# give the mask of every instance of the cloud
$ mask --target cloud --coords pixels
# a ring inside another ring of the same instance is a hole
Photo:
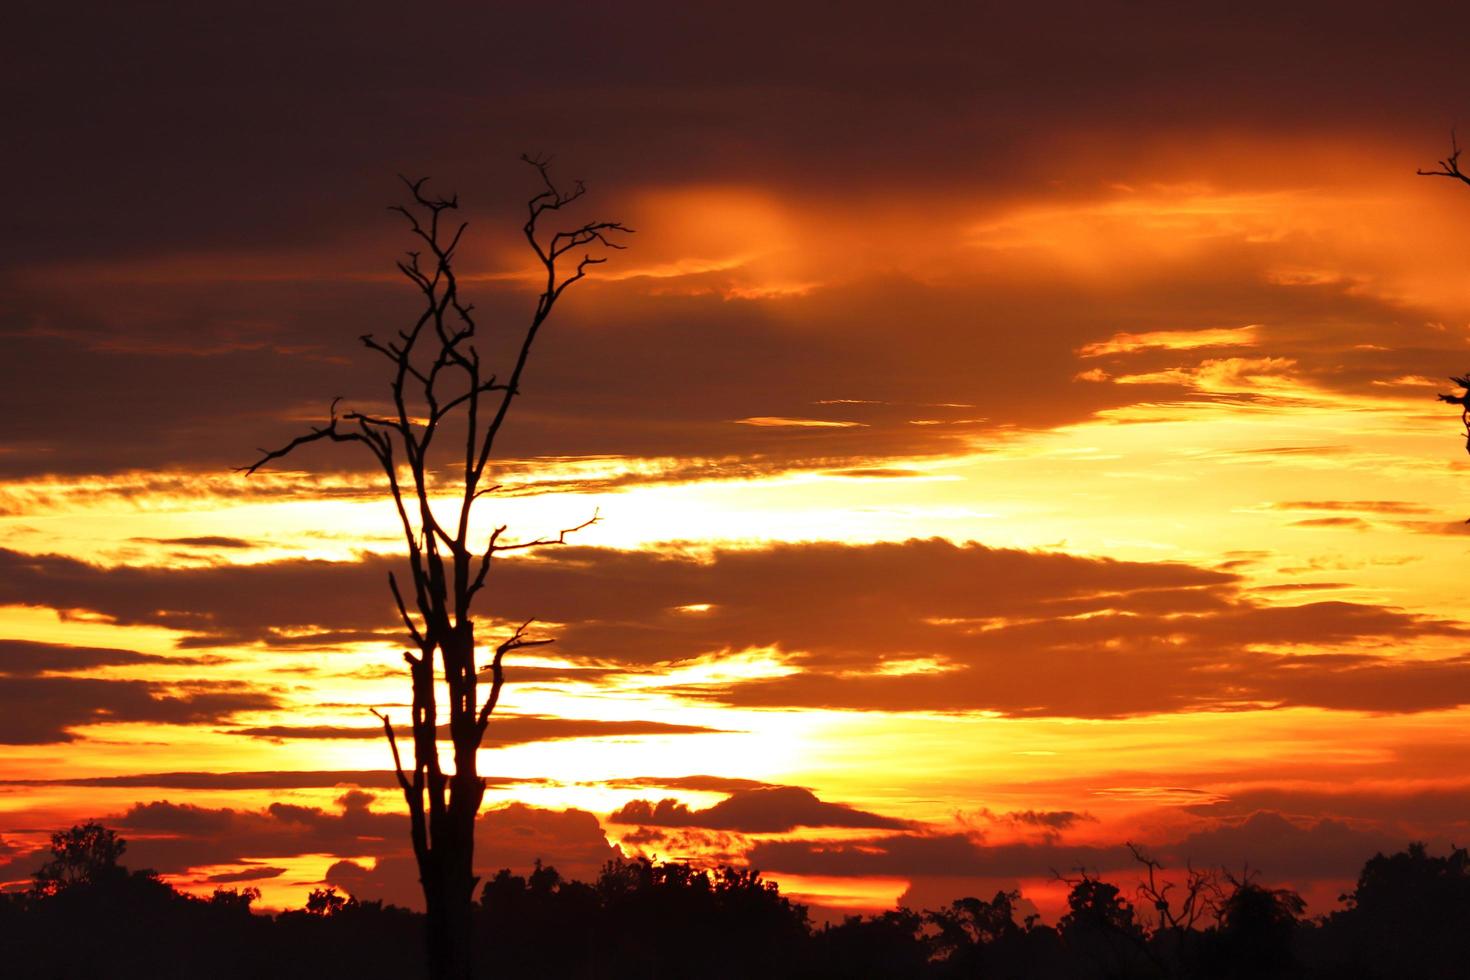
[[[662,827],[693,827],[749,833],[773,833],[788,832],[798,827],[840,827],[886,829],[903,829],[913,826],[911,822],[856,809],[845,805],[823,802],[808,790],[797,787],[763,787],[738,790],[726,799],[706,809],[694,810],[671,798],[653,804],[646,800],[631,801],[608,818],[615,823]]]
[[[175,537],[164,538],[152,537],[135,537],[128,539],[135,542],[174,545],[191,548],[210,549],[250,549],[259,546],[256,542],[234,537],[209,535],[209,536]]]
[[[507,714],[494,716],[486,731],[484,743],[487,747],[562,739],[717,733],[723,730],[705,727],[638,720],[618,721]],[[380,739],[384,737],[382,726],[334,726],[328,725],[306,726],[274,725],[232,729],[228,733],[268,739]],[[447,726],[440,726],[441,737],[447,736]],[[410,731],[400,728],[400,734]]]
[[[515,803],[483,813],[476,825],[476,871],[484,879],[504,867],[524,875],[538,862],[555,867],[566,877],[592,881],[605,863],[622,858],[622,851],[608,842],[594,815],[580,810],[552,811]],[[381,899],[394,904],[421,909],[423,905],[416,863],[410,855],[395,854],[377,858],[371,867],[351,860],[334,862],[325,875],[326,882],[362,899]]]
[[[1222,710],[1297,705],[1358,710],[1419,711],[1470,703],[1470,659],[1416,657],[1412,644],[1465,635],[1461,624],[1371,603],[1322,600],[1290,605],[1262,604],[1242,589],[1237,575],[1179,563],[1129,562],[954,544],[936,539],[864,545],[796,543],[744,549],[628,551],[575,547],[504,563],[486,614],[509,621],[535,608],[563,656],[583,664],[649,673],[675,662],[759,649],[775,651],[785,674],[671,687],[682,696],[742,706],[951,711],[988,710],[1023,716],[1113,717],[1180,710]],[[397,635],[384,580],[395,559],[369,555],[356,562],[293,561],[187,569],[96,567],[69,558],[1,553],[0,601],[79,611],[125,623],[188,630],[187,645]],[[293,733],[371,736],[367,726]],[[258,729],[286,738],[285,729]]]
[[[1003,663],[984,663],[945,675],[857,678],[806,673],[773,679],[760,679],[711,691],[683,690],[688,695],[746,707],[806,706],[834,709],[939,711],[992,710],[1015,716],[1113,718],[1172,711],[1253,710],[1298,706],[1374,712],[1417,712],[1451,708],[1470,702],[1470,659],[1459,657],[1436,661],[1400,661],[1391,656],[1371,657],[1294,656],[1230,650],[1169,658],[1164,647],[1147,644],[1132,654],[1086,656],[1060,650],[1030,654],[1029,687]]]
[[[0,677],[32,677],[45,673],[72,673],[99,667],[168,664],[189,664],[199,662],[190,658],[161,656],[114,648],[83,647],[13,639],[0,639]]]
[[[1449,521],[1445,522],[1427,521],[1402,521],[1396,523],[1398,527],[1417,533],[1421,533],[1454,536],[1470,534],[1470,521]]]
[[[527,294],[512,247],[528,176],[503,134],[537,132],[590,177],[597,207],[640,228],[634,249],[566,303],[543,339],[505,448],[517,459],[602,454],[681,460],[667,472],[731,476],[793,467],[882,468],[884,458],[958,451],[1017,427],[1059,426],[1157,393],[1073,382],[1079,349],[1097,358],[1167,358],[1249,341],[1359,391],[1455,355],[1454,341],[1416,343],[1427,311],[1368,292],[1416,254],[1370,243],[1382,270],[1341,254],[1387,208],[1431,254],[1444,250],[1402,204],[1409,132],[1432,160],[1458,58],[1443,16],[1398,26],[1388,39],[1375,19],[1314,3],[1252,16],[1225,13],[1207,31],[1161,3],[1120,26],[1109,12],[1073,2],[1057,25],[1031,9],[919,10],[898,26],[880,3],[849,5],[842,24],[776,4],[752,4],[735,35],[721,13],[658,3],[636,11],[584,12],[547,38],[533,12],[464,12],[457,27],[491,54],[448,69],[429,53],[405,49],[391,6],[360,3],[349,38],[329,11],[302,14],[292,39],[265,38],[244,6],[228,5],[206,20],[88,5],[86,18],[61,26],[38,8],[20,13],[14,33],[37,41],[14,53],[18,180],[34,191],[14,206],[12,242],[0,247],[8,350],[24,366],[0,398],[9,425],[0,471],[18,474],[221,469],[295,432],[335,394],[379,398],[377,364],[355,345],[364,329],[388,330],[414,316],[412,291],[389,281],[402,238],[383,213],[399,169],[446,174],[475,209],[463,280],[490,324],[524,322]],[[922,402],[977,405],[985,425],[908,426]],[[1133,369],[1173,393],[1197,377],[1183,361]],[[365,456],[323,451],[301,465],[364,471]],[[364,112],[362,93],[336,83],[371,72],[386,95]],[[813,420],[817,431],[732,424],[739,419]],[[66,69],[42,54],[63,45],[77,56]],[[462,131],[462,98],[475,104],[479,126]],[[453,130],[463,136],[435,146],[422,133]],[[190,221],[157,220],[192,201]],[[114,42],[123,29],[138,39],[125,53]],[[1238,52],[1250,49],[1252,71],[1242,79]],[[544,64],[579,65],[545,78]],[[91,106],[85,128],[69,108]]]
[[[1290,526],[1297,527],[1320,528],[1349,528],[1359,530],[1365,530],[1372,527],[1371,523],[1357,517],[1325,517],[1321,518],[1306,519],[1292,522]]]
[[[1000,815],[1000,820],[1019,825],[1043,828],[1054,831],[1069,829],[1079,822],[1096,822],[1096,818],[1087,813],[1068,810],[1048,811],[1025,810],[1008,812]]]
[[[211,883],[220,884],[227,884],[265,880],[278,877],[288,870],[282,867],[258,866],[241,871],[215,874],[206,876],[204,880]]]
[[[1067,873],[1082,868],[1114,881],[1126,881],[1140,867],[1126,846],[1070,845],[1052,839],[1036,842],[991,845],[970,834],[906,834],[857,840],[785,840],[757,842],[747,855],[752,865],[773,873],[865,877],[870,876],[1008,879],[1048,877],[1052,871]],[[1298,823],[1271,812],[1258,812],[1242,820],[1222,821],[1195,831],[1178,840],[1147,849],[1171,867],[1222,868],[1239,876],[1247,865],[1272,881],[1352,878],[1371,854],[1403,845],[1381,831],[1357,829],[1342,821],[1329,819]]]
[[[1419,326],[1434,313],[1341,287],[1310,290],[1265,281],[1262,260],[1224,243],[1162,284],[1156,279],[1113,288],[1101,303],[1096,285],[1065,281],[1021,282],[991,257],[970,259],[936,279],[926,269],[896,275],[887,260],[846,272],[839,282],[806,296],[732,302],[714,288],[700,296],[650,293],[635,280],[596,283],[597,303],[590,308],[571,301],[538,344],[533,385],[505,432],[504,453],[520,471],[598,457],[598,472],[551,479],[542,490],[613,488],[655,481],[746,478],[804,468],[829,471],[906,469],[901,460],[967,452],[1020,430],[1065,425],[1136,402],[1282,398],[1306,385],[1376,400],[1391,396],[1381,379],[1456,356],[1451,341]],[[325,275],[311,288],[296,282],[221,283],[184,274],[168,284],[96,283],[83,292],[38,287],[32,275],[15,283],[13,356],[31,367],[5,395],[16,419],[0,464],[7,475],[224,471],[249,460],[256,446],[281,444],[321,417],[334,393],[369,411],[383,407],[380,362],[357,344],[366,323],[388,329],[414,315],[412,292],[355,272]],[[526,300],[519,283],[467,282],[488,321],[518,322]],[[355,447],[320,447],[294,458],[290,466],[315,472],[370,472],[375,464]],[[1179,321],[1249,316],[1265,309],[1289,325],[1180,331]],[[1235,344],[1242,329],[1269,358],[1201,358],[1207,339]],[[1373,352],[1322,340],[1314,324],[1354,338],[1394,331],[1394,349]],[[20,410],[46,400],[49,378],[74,377],[74,396],[41,413]],[[797,224],[820,224],[824,213],[800,199],[791,202]],[[608,384],[605,379],[645,377],[651,350],[660,367],[650,384]],[[382,258],[355,259],[367,268],[386,266],[398,243],[381,237]],[[1118,334],[1116,309],[1138,311],[1136,332]],[[905,229],[871,230],[876,245],[911,239]],[[1089,365],[1106,384],[1077,385],[1078,368]],[[911,340],[901,325],[918,322],[924,329]],[[974,210],[1005,206],[980,195]]]
[[[398,785],[395,773],[388,770],[306,770],[298,771],[210,772],[179,772],[132,774],[108,776],[14,779],[0,780],[0,785],[15,786],[140,787],[167,789],[230,790],[326,788],[340,786],[353,786],[366,789],[396,789]],[[483,777],[492,785],[538,781],[533,778]]]
[[[1297,500],[1278,502],[1270,505],[1271,509],[1289,511],[1348,511],[1394,515],[1427,513],[1429,509],[1423,505],[1407,501],[1385,500]]]
[[[1378,830],[1359,829],[1342,820],[1326,818],[1300,825],[1275,812],[1259,811],[1238,822],[1223,822],[1214,828],[1198,831],[1165,848],[1175,865],[1217,866],[1239,874],[1247,867],[1257,869],[1271,880],[1352,879],[1371,855],[1403,847],[1407,843]]]
[[[150,868],[161,873],[185,875],[195,868],[232,867],[237,870],[207,874],[203,880],[216,883],[257,880],[277,876],[280,859],[304,855],[338,855],[325,880],[363,898],[383,898],[409,907],[422,908],[406,815],[373,809],[374,795],[350,789],[337,800],[338,811],[275,802],[262,810],[205,807],[161,801],[133,805],[126,812],[98,818],[128,841],[126,864],[132,868]],[[595,816],[579,809],[548,810],[516,803],[482,812],[475,825],[476,869],[483,876],[505,867],[524,873],[538,860],[585,880],[593,878],[604,863],[621,857],[621,851],[607,841]],[[0,881],[19,880],[41,863],[43,851],[29,851],[0,862]],[[376,867],[348,859],[375,861]]]
[[[1126,848],[1060,844],[1052,842],[987,845],[964,833],[946,834],[903,834],[859,840],[781,840],[757,842],[747,855],[751,865],[773,873],[849,877],[931,877],[1001,878],[1046,877],[1052,869],[1065,873],[1078,868],[1111,873],[1128,867],[1132,860]]]
[[[321,626],[328,630],[349,630],[370,635],[392,623],[392,606],[384,585],[389,564],[383,558],[356,563],[297,561],[271,563],[268,572],[248,566],[222,565],[190,570],[123,566],[105,568],[54,555],[28,555],[0,549],[0,603],[49,607],[63,613],[86,610],[120,625],[152,625],[196,633],[213,641],[264,639],[288,630]]]
[[[861,426],[863,423],[844,421],[797,418],[762,417],[752,417],[735,420],[736,424],[748,425],[760,427],[813,428],[848,428]]]
[[[1421,839],[1441,833],[1446,826],[1463,826],[1470,811],[1470,786],[1453,773],[1443,772],[1443,779],[1402,782],[1391,780],[1381,784],[1373,781],[1285,786],[1255,785],[1221,792],[1208,801],[1186,806],[1190,813],[1236,821],[1262,811],[1279,813],[1298,823],[1334,819],[1392,829],[1405,839]],[[1401,759],[1397,765],[1408,765],[1409,759]]]
[[[267,710],[279,706],[275,696],[243,687],[157,684],[143,681],[40,677],[0,677],[0,744],[42,744],[73,741],[79,736],[72,730],[78,726],[135,722],[170,725],[212,725],[231,722],[238,713]]]
[[[658,776],[615,778],[599,781],[599,785],[615,788],[631,788],[636,789],[650,787],[731,794],[746,790],[778,788],[772,784],[750,779],[704,775]]]
[[[1140,334],[1116,333],[1109,340],[1084,345],[1077,352],[1080,357],[1087,358],[1130,353],[1148,349],[1181,350],[1227,347],[1253,347],[1258,345],[1257,334],[1259,326],[1251,325],[1237,328],[1206,328],[1193,330],[1156,331]]]
[[[890,466],[889,459],[968,451],[975,438],[1014,423],[1073,421],[1078,411],[1129,403],[1135,395],[1110,386],[1072,395],[1066,410],[1047,396],[1070,385],[1069,351],[1058,343],[1054,362],[1041,333],[982,359],[968,307],[986,297],[974,288],[927,289],[901,280],[871,284],[849,295],[794,301],[731,304],[719,297],[648,297],[631,285],[607,285],[595,320],[571,305],[538,344],[534,378],[500,447],[508,460],[602,458],[601,474],[571,480],[570,488],[698,479],[745,478],[797,468],[831,470]],[[141,301],[116,287],[99,286],[87,309],[58,309],[54,293],[25,300],[23,318],[64,318],[78,333],[63,337],[27,334],[12,340],[32,371],[4,396],[18,407],[45,398],[45,378],[64,372],[76,378],[76,397],[49,412],[20,415],[0,464],[7,475],[114,473],[139,470],[225,471],[253,459],[256,446],[281,445],[323,416],[334,393],[369,411],[382,410],[380,363],[356,342],[363,325],[412,319],[411,294],[380,285],[328,282],[320,290],[334,302],[302,311],[295,287],[183,284],[153,288],[145,323],[121,322],[117,312]],[[278,343],[282,334],[296,337],[289,357],[264,342],[202,356],[174,351],[131,351],[98,345],[99,339],[153,332],[186,345],[198,342],[201,303],[229,307],[218,319],[265,321],[257,329]],[[935,331],[963,349],[940,354],[940,342],[907,355],[908,369],[894,371],[891,337],[880,327],[900,315],[923,315]],[[322,472],[372,472],[375,462],[353,446],[308,449],[287,467]],[[470,284],[487,320],[519,321],[525,297],[505,284]],[[664,365],[656,384],[610,385],[594,379],[641,376],[648,350]],[[933,405],[972,401],[978,363],[992,392],[980,421],[975,409]],[[1106,327],[1095,312],[1070,332],[1079,341]],[[1037,321],[1062,314],[1060,300],[1052,310],[1017,310],[1008,318]],[[812,385],[838,357],[849,367],[841,378]],[[786,322],[796,312],[811,328],[794,335]],[[741,379],[758,369],[764,380],[758,392]],[[849,405],[822,396],[874,395]],[[855,315],[870,325],[857,335],[847,328]],[[938,420],[943,425],[913,426],[913,419]],[[151,392],[145,401],[133,397],[140,386]]]

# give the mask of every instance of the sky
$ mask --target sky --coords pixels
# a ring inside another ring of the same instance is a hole
[[[476,521],[527,540],[600,516],[567,544],[502,559],[480,603],[482,643],[530,617],[552,645],[518,652],[479,764],[490,783],[476,854],[482,871],[546,862],[584,878],[617,855],[751,864],[827,915],[1018,888],[1051,916],[1077,867],[1131,881],[1133,841],[1171,867],[1219,865],[1297,889],[1324,914],[1374,851],[1464,841],[1470,828],[1470,622],[1463,591],[1470,463],[1457,413],[1434,398],[1470,366],[1470,187],[1414,173],[1441,160],[1470,108],[1460,48],[1468,14],[1450,8],[1153,4],[845,4],[435,6],[363,4],[22,4],[0,47],[10,99],[0,280],[0,882],[24,883],[52,829],[97,818],[129,839],[128,860],[192,891],[258,886],[268,907],[294,906],[323,881],[363,896],[417,902],[406,820],[372,708],[403,712],[409,691],[387,575],[404,557],[382,481],[358,446],[317,446],[247,478],[235,469],[325,418],[331,400],[381,407],[389,379],[356,338],[411,323],[416,297],[392,265],[407,247],[397,175],[429,176],[471,222],[458,267],[495,355],[523,330],[538,290],[520,228],[536,180],[519,155],[550,153],[556,176],[589,186],[575,218],[621,220],[637,233],[563,300],[538,344]]]

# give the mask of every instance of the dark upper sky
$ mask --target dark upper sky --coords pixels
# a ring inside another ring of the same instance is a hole
[[[1335,135],[1371,129],[1418,138],[1444,132],[1464,110],[1463,13],[1450,5],[1234,4],[1209,8],[1169,3],[977,4],[746,4],[718,7],[677,3],[525,5],[273,4],[25,4],[13,6],[4,43],[7,81],[7,264],[218,246],[244,250],[319,242],[372,221],[388,175],[400,170],[443,174],[486,209],[498,207],[520,151],[551,150],[608,189],[654,183],[760,179],[824,198],[872,182],[1016,186],[1098,172],[1097,154],[1175,136],[1246,130]]]
[[[346,362],[358,333],[385,325],[404,292],[342,278],[381,275],[401,242],[383,212],[397,172],[434,175],[463,194],[483,249],[513,233],[526,176],[516,158],[523,150],[555,152],[564,175],[591,177],[596,210],[646,226],[638,264],[709,249],[728,233],[668,235],[669,213],[648,206],[655,189],[757,187],[797,210],[792,237],[809,269],[866,278],[868,292],[816,299],[797,315],[816,326],[794,337],[760,305],[626,299],[567,310],[568,320],[617,320],[617,330],[549,341],[595,352],[585,360],[549,351],[548,397],[515,435],[517,452],[748,455],[803,460],[946,449],[954,432],[888,431],[873,417],[859,450],[847,432],[784,434],[731,430],[730,417],[810,415],[810,400],[837,398],[973,403],[977,384],[1007,405],[988,413],[994,423],[1049,424],[1119,402],[1116,391],[1073,391],[1063,412],[1054,397],[1074,371],[1064,353],[1115,325],[1119,305],[1093,316],[1087,298],[1061,290],[949,284],[952,295],[904,293],[915,271],[850,253],[851,236],[802,218],[837,214],[903,252],[944,251],[939,241],[904,243],[929,221],[942,238],[946,209],[1018,196],[1067,196],[1147,171],[1163,178],[1240,172],[1243,149],[1229,138],[1250,134],[1257,176],[1334,162],[1321,141],[1362,139],[1401,146],[1403,166],[1430,160],[1467,101],[1459,40],[1466,15],[1451,8],[1352,10],[1338,4],[1199,10],[1176,4],[917,4],[567,5],[557,6],[345,4],[22,4],[11,15],[5,41],[8,143],[0,327],[11,339],[3,408],[16,426],[0,464],[13,473],[108,471],[127,467],[218,468],[238,460],[222,430],[255,444],[331,395],[362,390],[363,376]],[[609,394],[592,379],[655,374],[672,387],[683,418],[659,428],[641,389]],[[895,316],[922,316],[932,337],[894,358],[887,332]],[[1200,319],[1229,315],[1208,294],[1240,288],[1202,276],[1194,284]],[[518,316],[522,296],[486,285],[476,298]],[[758,367],[765,404],[741,413]],[[503,248],[480,257],[488,271],[506,267]],[[978,306],[988,325],[980,336],[969,325]],[[1305,159],[1291,140],[1320,145]],[[820,383],[835,360],[846,375]],[[907,230],[884,232],[896,211]]]

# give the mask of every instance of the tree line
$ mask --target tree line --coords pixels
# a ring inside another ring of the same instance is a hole
[[[898,909],[821,925],[757,871],[725,865],[710,869],[644,860],[609,862],[593,882],[572,881],[541,865],[525,877],[503,870],[483,884],[472,906],[473,940],[486,977],[615,980],[638,978],[812,978],[816,980],[948,978],[1104,980],[1108,978],[1321,978],[1325,980],[1463,977],[1463,937],[1470,932],[1470,853],[1458,848],[1440,857],[1413,843],[1405,851],[1370,857],[1339,911],[1309,918],[1298,895],[1246,876],[1194,871],[1173,886],[1162,882],[1160,865],[1140,853],[1140,881],[1121,885],[1084,872],[1070,880],[1066,911],[1053,926],[1024,913],[1020,892],[960,898],[939,909]],[[424,914],[323,889],[313,890],[302,908],[266,914],[255,911],[256,888],[221,887],[206,899],[178,891],[149,870],[130,870],[121,862],[127,844],[108,828],[91,823],[52,835],[52,859],[34,874],[30,889],[0,895],[0,960],[9,976],[62,980],[217,978],[426,977]]]

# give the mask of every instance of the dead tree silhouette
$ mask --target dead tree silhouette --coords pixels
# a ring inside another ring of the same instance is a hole
[[[366,446],[384,474],[407,547],[411,586],[407,595],[390,572],[388,586],[415,651],[405,652],[412,689],[412,763],[405,770],[390,717],[378,711],[410,815],[411,836],[426,905],[429,973],[436,980],[467,980],[472,974],[472,926],[474,826],[486,786],[477,771],[477,753],[501,695],[506,654],[552,641],[529,636],[530,619],[493,646],[488,665],[477,664],[473,603],[485,586],[494,558],[501,553],[566,543],[567,536],[596,522],[597,516],[549,537],[514,543],[502,541],[506,526],[495,526],[482,546],[471,542],[471,510],[478,499],[500,488],[486,480],[486,470],[513,401],[517,398],[533,343],[564,292],[604,259],[583,251],[588,247],[623,248],[614,238],[632,230],[617,222],[595,221],[546,237],[540,224],[584,195],[582,182],[564,190],[551,177],[548,158],[525,156],[541,184],[530,200],[523,234],[545,271],[544,285],[519,341],[509,374],[492,373],[477,351],[474,307],[461,299],[453,262],[468,223],[452,220],[459,198],[429,196],[425,179],[404,179],[411,201],[391,209],[404,216],[420,245],[396,265],[424,299],[416,323],[384,342],[365,334],[361,343],[390,362],[393,411],[382,416],[353,410],[339,415],[334,399],[326,422],[241,468],[247,475],[316,441],[351,442]],[[465,430],[451,457],[463,476],[446,486],[434,482],[429,452],[442,429],[458,437],[460,424]],[[453,772],[441,768],[436,677],[442,680],[448,695],[448,740],[452,747]],[[458,500],[453,520],[441,521],[431,506],[431,494]],[[481,697],[478,676],[489,671],[489,693]]]
[[[1463,172],[1459,163],[1462,150],[1458,145],[1457,136],[1452,129],[1451,136],[1451,152],[1443,159],[1438,162],[1438,169],[1419,169],[1415,172],[1421,176],[1435,176],[1449,178],[1470,185],[1470,176]],[[1462,411],[1461,420],[1465,427],[1466,439],[1466,451],[1470,454],[1470,372],[1463,376],[1450,377],[1451,382],[1466,391],[1458,395],[1450,394],[1442,394],[1438,395],[1440,401],[1459,406]]]

